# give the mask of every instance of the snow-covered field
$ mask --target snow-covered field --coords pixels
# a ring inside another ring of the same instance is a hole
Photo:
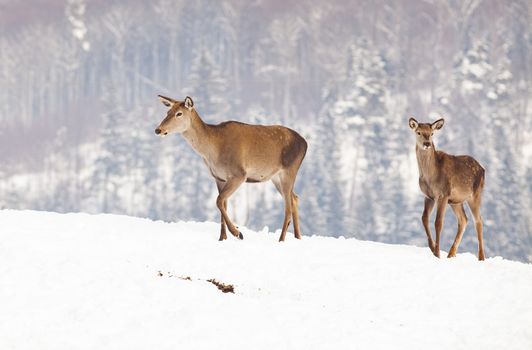
[[[381,244],[342,238],[306,237],[298,242],[290,235],[285,243],[277,243],[278,233],[243,231],[245,239],[218,242],[219,227],[217,223],[167,223],[114,215],[60,214],[41,212],[0,210],[0,349],[304,349],[532,349],[532,266],[495,257],[479,263],[471,253],[461,254],[455,259],[435,259],[427,248]],[[207,279],[214,279],[234,286],[234,293],[223,293]]]

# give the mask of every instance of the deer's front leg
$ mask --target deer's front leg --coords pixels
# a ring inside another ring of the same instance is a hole
[[[225,223],[230,232],[236,237],[243,240],[243,235],[238,230],[231,221],[227,213],[225,204],[227,200],[245,180],[245,176],[243,175],[241,176],[231,178],[226,181],[217,198],[216,204],[220,211],[222,216],[222,220],[226,222]]]
[[[446,196],[444,197],[439,197],[437,201],[437,213],[435,222],[436,240],[435,246],[434,249],[434,255],[439,258],[440,256],[440,237],[443,226],[444,217],[447,203],[448,201],[448,197]]]
[[[226,230],[226,226],[225,221],[223,215],[221,215],[221,225],[219,241],[226,240],[227,238]],[[226,201],[224,201],[223,205],[225,210],[227,210]]]
[[[429,224],[429,220],[435,201],[427,197],[425,197],[424,210],[422,216],[422,222],[428,239],[428,243],[429,247],[434,254],[434,249],[435,249],[433,240],[431,234]]]
[[[226,230],[226,225],[222,214],[221,217],[221,225],[219,241],[222,241],[227,239]],[[217,189],[220,194],[225,185],[225,182],[218,180],[216,180]],[[224,209],[227,210],[226,201],[224,201],[223,204]]]

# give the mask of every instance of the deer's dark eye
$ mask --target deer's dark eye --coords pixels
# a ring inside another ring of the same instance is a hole
[[[182,112],[178,112],[177,114],[176,112],[176,117],[178,117],[182,116]]]
[[[431,136],[433,136],[433,133],[431,133]]]
[[[417,135],[421,135],[421,133],[419,132],[417,132]]]

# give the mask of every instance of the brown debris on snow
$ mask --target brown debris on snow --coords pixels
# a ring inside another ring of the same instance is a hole
[[[218,289],[224,293],[233,293],[234,295],[234,286],[230,284],[225,284],[221,282],[214,279],[210,279],[206,281],[209,282],[215,285]]]
[[[224,293],[235,293],[234,290],[234,285],[228,284],[218,281],[215,279],[210,279],[206,280],[202,279],[194,279],[196,280],[200,280],[205,281],[211,283],[217,287],[218,289]],[[177,278],[182,280],[193,281],[193,279],[189,276],[175,276],[168,272],[167,277],[172,278]],[[162,277],[166,275],[162,272],[158,270],[157,275],[158,277]]]

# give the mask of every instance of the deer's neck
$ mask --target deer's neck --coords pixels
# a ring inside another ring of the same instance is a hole
[[[425,150],[416,145],[416,153],[418,164],[419,169],[420,177],[429,180],[437,176],[437,158],[436,151],[433,143],[430,148]]]
[[[203,122],[203,121],[194,109],[191,121],[191,125],[182,135],[185,139],[191,146],[194,150],[204,158],[206,158],[209,156],[211,149],[211,129],[209,125]]]

